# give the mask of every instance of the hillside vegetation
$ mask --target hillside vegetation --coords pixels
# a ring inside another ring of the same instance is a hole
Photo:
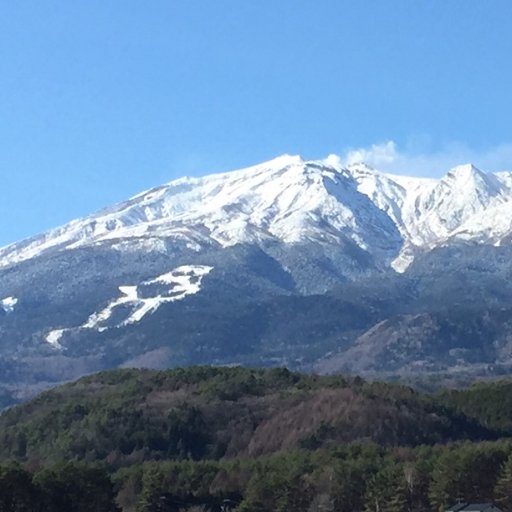
[[[35,400],[8,411],[0,419],[0,457],[12,457],[30,462],[70,460],[107,461],[117,467],[147,460],[172,459],[215,459],[238,456],[255,456],[296,448],[318,448],[355,441],[373,441],[385,446],[431,444],[464,439],[479,440],[497,438],[496,431],[406,387],[381,383],[368,383],[358,378],[305,376],[283,369],[259,370],[236,368],[194,367],[190,369],[165,371],[123,370],[101,373],[45,393]]]
[[[91,495],[97,496],[96,511],[131,511],[234,510],[238,512],[303,511],[383,511],[438,510],[460,497],[470,500],[497,500],[505,511],[511,510],[512,468],[512,408],[507,407],[512,382],[482,384],[460,391],[447,391],[437,395],[423,395],[405,386],[366,381],[357,377],[303,375],[283,369],[261,369],[194,367],[167,371],[119,370],[97,374],[43,393],[38,398],[4,412],[0,417],[0,511],[90,511]]]

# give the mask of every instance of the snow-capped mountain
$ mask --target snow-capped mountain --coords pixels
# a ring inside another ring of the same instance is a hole
[[[275,241],[287,243],[314,242],[335,244],[346,239],[386,260],[395,253],[400,243],[400,237],[391,219],[371,202],[366,195],[359,193],[352,176],[347,169],[336,169],[318,162],[305,162],[299,157],[284,156],[266,163],[238,171],[199,178],[183,178],[140,194],[126,202],[44,234],[0,250],[0,266],[25,260],[51,250],[68,249],[106,243],[120,249],[144,246],[158,248],[164,238],[184,241],[190,249],[197,251],[208,246],[226,247],[241,243],[258,244]]]
[[[447,243],[449,239],[472,240],[497,244],[511,232],[510,212],[512,208],[512,178],[509,173],[487,174],[470,165],[457,166],[439,180],[385,174],[362,164],[343,166],[339,159],[331,157],[322,161],[304,161],[301,157],[285,155],[265,163],[237,171],[197,178],[182,178],[140,194],[125,202],[41,235],[0,249],[0,267],[12,264],[52,251],[105,244],[115,249],[146,248],[165,251],[163,240],[178,240],[192,250],[199,251],[207,247],[229,247],[240,243],[262,245],[274,242],[293,244],[311,242],[336,245],[343,241],[349,241],[370,254],[382,266],[392,265],[399,270],[404,270],[417,253]]]
[[[415,254],[457,241],[469,241],[498,244],[509,235],[512,229],[512,217],[506,213],[512,210],[512,194],[511,181],[512,173],[485,173],[470,164],[458,166],[452,169],[440,180],[416,178],[381,173],[361,164],[348,167],[358,183],[358,190],[371,198],[372,202],[387,213],[400,231],[403,243],[400,253],[392,265],[397,270],[402,271],[413,261]]]
[[[27,240],[0,249],[0,394],[24,396],[44,386],[105,368],[121,366],[173,366],[197,363],[269,365],[285,365],[300,369],[359,371],[424,371],[492,365],[512,369],[512,324],[506,320],[512,313],[512,239],[512,173],[485,173],[468,164],[453,168],[438,180],[382,173],[362,163],[346,166],[336,157],[313,161],[286,155],[249,168],[197,178],[182,178],[142,193],[126,201]]]

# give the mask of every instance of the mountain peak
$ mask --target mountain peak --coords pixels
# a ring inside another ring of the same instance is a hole
[[[300,155],[293,155],[285,153],[259,165],[265,165],[263,166],[282,168],[291,165],[299,165],[305,163],[304,158]]]
[[[338,155],[329,155],[325,160],[306,160],[300,155],[283,154],[271,160],[238,170],[201,177],[181,178],[137,195],[124,202],[25,241],[0,249],[0,267],[32,258],[49,250],[53,252],[100,244],[119,248],[141,244],[148,248],[163,247],[168,239],[198,251],[213,246],[227,247],[238,244],[292,243],[310,241],[339,245],[350,241],[369,253],[394,253],[400,244],[430,247],[449,236],[464,223],[490,206],[508,201],[512,188],[505,177],[484,173],[470,163],[454,167],[440,181],[388,174],[376,170],[364,162],[345,165]]]
[[[451,168],[442,181],[456,187],[458,192],[467,192],[470,190],[480,190],[491,196],[498,195],[501,191],[502,185],[498,179],[494,174],[483,172],[471,163],[468,163]]]
[[[380,171],[377,170],[373,167],[366,163],[362,161],[361,162],[351,163],[347,166],[348,169],[352,171],[353,170],[361,172],[366,172],[374,174],[380,174]]]
[[[452,168],[448,171],[447,176],[466,177],[478,175],[479,177],[486,174],[471,163],[464,164],[458,165]]]
[[[299,155],[284,154],[272,160],[239,170],[197,178],[179,179],[136,196],[127,201],[27,241],[0,250],[0,266],[28,259],[48,250],[57,251],[100,244],[117,247],[121,244],[161,244],[163,239],[171,239],[199,251],[212,246],[230,247],[237,244],[296,243],[308,242],[337,244],[352,243],[369,252],[395,253],[401,240],[392,220],[364,194],[359,192],[355,181],[345,168],[328,166],[323,161],[306,161]]]

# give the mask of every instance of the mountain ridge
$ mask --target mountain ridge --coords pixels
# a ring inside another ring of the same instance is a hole
[[[453,237],[471,240],[488,236],[495,243],[509,235],[511,226],[502,222],[497,230],[492,230],[492,223],[502,216],[502,210],[512,209],[511,173],[483,173],[471,164],[454,167],[440,180],[394,175],[380,172],[362,163],[344,166],[340,159],[306,160],[299,156],[283,155],[267,162],[239,170],[196,178],[180,178],[136,195],[128,200],[40,235],[0,248],[0,267],[26,260],[48,251],[67,249],[102,243],[134,244],[147,245],[165,250],[160,241],[164,237],[185,241],[191,249],[198,251],[208,245],[225,247],[238,243],[262,244],[275,240],[285,243],[295,243],[311,239],[321,242],[338,242],[344,235],[364,250],[383,258],[385,266],[398,255],[396,269],[403,270],[413,259],[402,256],[434,247]],[[484,222],[476,217],[488,210],[497,212]]]
[[[325,161],[306,161],[298,157],[285,156],[247,169],[199,178],[183,178],[144,192],[123,203],[0,250],[0,388],[10,401],[26,398],[41,389],[91,372],[117,367],[144,366],[160,368],[199,364],[269,366],[286,365],[295,370],[324,372],[340,371],[382,375],[451,373],[464,376],[509,373],[512,369],[512,324],[506,318],[512,309],[511,218],[503,213],[512,208],[512,174],[486,174],[471,166],[458,167],[439,180],[389,175],[360,164],[344,167],[332,157]]]

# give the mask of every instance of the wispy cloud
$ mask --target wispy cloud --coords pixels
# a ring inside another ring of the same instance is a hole
[[[394,141],[388,141],[367,147],[347,149],[341,156],[341,162],[346,165],[358,162],[364,162],[378,170],[403,174],[431,177],[437,177],[445,174],[447,170],[459,164],[472,163],[481,170],[493,172],[507,170],[512,171],[512,143],[502,144],[483,151],[475,151],[462,144],[452,144],[440,150],[431,152],[405,148],[400,149]]]

